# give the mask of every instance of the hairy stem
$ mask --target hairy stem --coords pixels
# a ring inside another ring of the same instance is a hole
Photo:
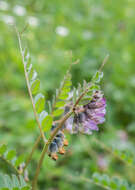
[[[107,54],[102,63],[99,69],[99,71],[103,71],[102,70],[104,66],[107,62],[109,58],[109,54]]]
[[[41,167],[43,162],[44,157],[48,150],[49,145],[50,145],[57,133],[61,128],[65,122],[72,114],[75,110],[76,107],[85,94],[89,91],[88,90],[87,88],[80,96],[77,100],[76,102],[71,109],[60,121],[58,125],[51,135],[43,149],[38,165],[36,171],[32,184],[32,190],[35,190],[37,182],[38,177],[40,170]]]
[[[52,133],[49,139],[48,140],[48,141],[44,147],[39,161],[36,171],[32,184],[32,190],[35,190],[36,188],[37,181],[39,174],[44,158],[44,157],[48,150],[48,148],[52,141],[56,135],[57,133],[61,128],[65,122],[71,115],[73,112],[72,110],[68,112],[61,120],[61,121],[58,126]]]
[[[87,88],[80,96],[77,100],[73,107],[74,111],[75,109],[75,108],[83,97],[84,95],[85,97],[85,95],[89,90],[89,88]]]
[[[24,55],[22,47],[21,38],[19,33],[16,27],[15,28],[17,34],[19,45],[20,50],[21,54],[24,67],[24,70],[26,82],[28,90],[29,95],[32,103],[32,106],[35,118],[37,122],[40,132],[40,133],[42,137],[44,142],[46,143],[47,141],[45,137],[44,133],[40,124],[37,113],[36,111],[34,102],[32,94],[30,87],[30,85],[28,75],[26,68],[25,62]]]

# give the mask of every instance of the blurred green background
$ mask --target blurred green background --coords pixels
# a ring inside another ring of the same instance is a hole
[[[118,176],[128,180],[129,183],[135,183],[134,169],[135,161],[135,93],[135,10],[135,0],[121,0],[117,1],[111,0],[70,0],[66,1],[58,0],[25,0],[21,1],[17,0],[0,0],[0,143],[6,143],[11,147],[15,147],[18,153],[23,153],[27,156],[30,151],[35,140],[39,133],[35,122],[29,97],[28,96],[24,75],[16,34],[11,24],[16,23],[20,32],[28,22],[29,26],[23,34],[23,43],[30,51],[32,59],[32,63],[38,72],[42,84],[41,88],[47,99],[50,100],[63,77],[69,64],[72,61],[79,59],[80,63],[74,66],[72,70],[72,83],[76,86],[78,82],[82,83],[84,79],[88,81],[99,67],[105,56],[109,53],[110,57],[108,62],[104,69],[104,77],[102,85],[107,101],[107,110],[106,123],[100,127],[100,131],[91,136],[68,136],[69,142],[66,155],[61,157],[55,162],[46,157],[41,172],[39,182],[39,189],[54,190],[66,190],[71,189],[76,190],[80,189],[91,190],[98,190],[103,189],[80,180],[76,181],[68,176],[82,175],[88,178],[91,178],[92,173],[96,171],[106,173],[110,176]],[[29,167],[29,178],[33,177],[37,161],[41,152],[41,146],[39,146]],[[117,153],[126,163],[117,158]],[[116,155],[109,151],[112,148]]]

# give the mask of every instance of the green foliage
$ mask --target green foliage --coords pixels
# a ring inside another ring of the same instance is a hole
[[[35,106],[38,114],[39,113],[44,109],[45,102],[45,99],[43,95],[40,93],[36,95],[35,99],[34,103],[35,101]]]
[[[128,164],[135,168],[135,155],[133,154],[134,153],[128,150],[125,150],[113,149],[114,154],[124,161]]]
[[[95,83],[93,84],[98,83],[99,83],[103,77],[103,72],[99,71],[97,71],[93,77],[92,79],[92,83]]]
[[[35,95],[34,101],[33,102],[33,97],[31,97],[32,99],[32,104],[34,104],[34,108],[38,114],[40,113],[39,117],[40,123],[42,127],[44,132],[48,131],[51,128],[53,120],[52,116],[50,115],[45,111],[44,112],[45,103],[45,99],[44,95],[41,94],[43,93],[39,93],[40,87],[40,81],[41,80],[37,79],[37,73],[33,68],[32,64],[30,64],[30,55],[28,52],[23,54],[24,58],[24,70],[27,84],[28,88],[29,91],[32,91],[28,93]]]
[[[51,116],[49,115],[47,115],[42,121],[42,126],[44,131],[46,132],[46,131],[50,130],[50,129],[52,125],[53,120]]]
[[[38,79],[33,81],[32,80],[31,87],[32,94],[37,94],[40,88],[40,80]]]
[[[93,183],[94,183],[104,188],[104,189],[113,190],[133,190],[133,184],[131,187],[126,180],[121,179],[117,177],[110,178],[108,175],[104,174],[94,173],[92,177],[93,179]]]
[[[13,160],[16,155],[16,151],[15,150],[12,150],[8,151],[8,152],[6,156],[6,159],[10,161],[11,160]]]
[[[64,113],[64,107],[68,101],[67,99],[68,99],[70,91],[71,91],[71,84],[72,86],[71,78],[71,74],[69,72],[68,70],[67,73],[65,76],[63,81],[61,82],[60,87],[57,91],[56,89],[56,97],[53,98],[52,105],[52,112],[51,110],[53,117],[58,117]]]
[[[49,131],[52,125],[52,121],[53,123],[52,117],[49,115],[48,114],[46,111],[42,111],[40,114],[39,118],[41,126],[42,126],[44,132],[48,131],[48,129]]]
[[[7,150],[7,146],[4,144],[0,146],[0,155],[3,155],[6,151]]]
[[[135,56],[134,52],[135,46],[135,38],[134,34],[135,26],[134,12],[135,8],[135,0],[129,0],[110,1],[102,0],[77,0],[70,0],[66,1],[54,0],[53,3],[49,0],[28,0],[21,1],[19,0],[4,0],[8,5],[8,9],[3,11],[0,5],[0,23],[1,27],[0,34],[0,46],[1,50],[0,59],[0,142],[8,144],[16,149],[19,154],[30,152],[38,133],[35,129],[36,125],[31,108],[31,104],[26,89],[26,85],[24,81],[23,66],[20,59],[16,36],[11,26],[7,23],[9,19],[14,18],[20,31],[22,31],[26,23],[35,18],[37,25],[30,24],[23,34],[24,40],[24,46],[28,46],[31,52],[31,57],[29,56],[28,67],[31,59],[33,67],[32,68],[40,73],[42,92],[46,98],[46,102],[52,99],[53,90],[57,88],[62,79],[67,67],[67,54],[70,49],[73,55],[73,59],[80,59],[80,63],[73,67],[72,72],[72,79],[73,85],[77,87],[79,81],[81,83],[84,78],[88,83],[95,72],[100,66],[100,64],[109,50],[110,57],[108,62],[104,69],[104,79],[102,84],[107,102],[107,112],[106,123],[100,126],[100,130],[96,137],[98,139],[110,148],[113,146],[117,147],[121,153],[121,147],[125,147],[126,151],[130,150],[134,155],[135,139],[134,141],[135,129],[135,78],[134,74],[135,68]],[[91,173],[96,170],[107,173],[111,176],[115,174],[127,179],[131,183],[135,182],[134,171],[124,163],[123,163],[103,148],[92,143],[91,137],[85,137],[85,144],[73,135],[73,138],[68,135],[69,144],[72,145],[67,148],[67,154],[55,163],[46,157],[41,173],[39,183],[39,189],[62,189],[66,190],[71,189],[78,190],[82,189],[89,190],[101,190],[101,187],[93,186],[83,182],[71,182],[62,178],[66,173],[81,173],[86,172],[86,176],[89,178]],[[33,177],[33,173],[35,166],[41,152],[40,147],[35,153],[29,168],[30,177]],[[15,13],[16,4],[26,9],[24,16],[20,16]],[[58,34],[57,29],[60,26],[65,27],[68,31],[67,35],[63,36]],[[98,160],[101,157],[105,166],[103,168],[99,166]],[[123,140],[120,134],[123,133],[128,137]],[[29,74],[30,81],[33,75],[31,71],[31,78]]]
[[[7,175],[0,173],[0,190],[29,190],[31,189],[29,185],[28,186],[22,176],[20,176],[12,175],[11,177]]]
[[[1,161],[4,161],[6,165],[7,163],[8,167],[12,168],[15,174],[18,174],[19,173],[18,168],[19,165],[23,163],[24,163],[24,157],[23,155],[17,156],[16,155],[16,151],[12,149],[13,150],[8,149],[7,145],[3,144],[1,145],[0,146],[0,155]]]
[[[47,116],[43,118],[41,123],[42,127],[45,132],[51,129],[52,125],[53,119],[51,115],[47,115]]]
[[[72,99],[74,104],[77,101],[78,97],[82,95],[83,94],[84,94],[80,100],[79,103],[79,105],[84,105],[86,104],[92,99],[93,91],[99,90],[100,88],[99,84],[101,80],[103,77],[103,72],[99,71],[97,71],[93,77],[91,81],[92,82],[86,82],[84,79],[82,87],[80,83],[78,84],[78,88],[74,88],[73,91],[73,97]]]

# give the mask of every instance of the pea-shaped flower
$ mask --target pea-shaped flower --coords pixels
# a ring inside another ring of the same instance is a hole
[[[65,124],[65,128],[71,133],[74,133],[79,132],[87,134],[92,134],[92,132],[93,130],[98,131],[98,124],[100,124],[104,122],[105,121],[106,107],[106,101],[101,92],[102,91],[97,91],[95,92],[94,92],[92,100],[87,104],[83,106],[83,108],[79,109],[83,111],[76,113],[75,113],[74,117],[72,116],[67,120]]]

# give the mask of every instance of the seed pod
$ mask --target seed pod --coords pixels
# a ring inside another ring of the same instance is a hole
[[[55,137],[53,141],[54,142],[56,143],[58,148],[62,147],[63,145],[63,140],[59,137]]]
[[[65,138],[65,136],[63,130],[65,129],[65,125],[63,125],[63,126],[57,133],[54,139],[53,138],[53,142],[49,145],[48,151],[48,155],[54,160],[57,160],[58,158],[57,153],[64,154],[65,154],[65,148],[64,150],[63,146],[67,146],[68,144],[68,142]],[[57,125],[52,125],[51,129],[51,133],[56,129]]]
[[[56,143],[54,142],[52,142],[49,146],[49,152],[52,153],[57,152],[58,151],[58,147]]]
[[[58,158],[58,157],[56,153],[57,151],[58,153],[58,147],[56,143],[54,142],[52,142],[49,147],[49,155],[53,160],[57,160]]]

